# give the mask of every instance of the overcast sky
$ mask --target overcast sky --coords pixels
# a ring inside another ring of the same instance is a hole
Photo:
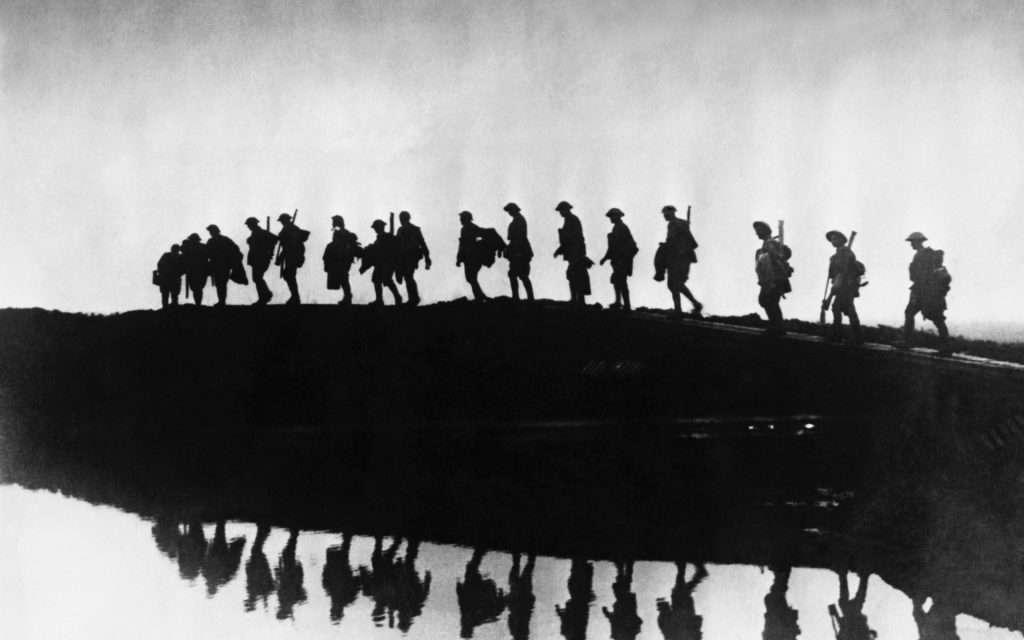
[[[562,198],[576,205],[594,261],[604,254],[610,206],[623,209],[641,248],[632,284],[635,305],[670,306],[667,289],[651,280],[653,250],[664,235],[662,204],[692,205],[700,256],[689,284],[711,313],[757,312],[753,220],[786,221],[786,238],[794,252],[794,292],[782,305],[787,315],[815,319],[831,248],[822,237],[829,228],[860,232],[855,247],[872,281],[858,304],[868,320],[900,323],[906,296],[909,231],[920,230],[945,252],[954,279],[950,302],[951,327],[981,320],[1016,321],[1022,308],[1016,292],[1024,276],[1018,237],[1024,200],[1024,5],[1018,2],[499,2],[153,1],[9,0],[0,6],[0,205],[2,209],[0,305],[104,312],[159,306],[149,273],[169,245],[213,222],[244,247],[244,219],[299,209],[299,225],[312,231],[300,284],[308,301],[333,302],[320,263],[333,214],[342,214],[364,242],[372,240],[371,221],[409,209],[435,255],[435,267],[419,279],[426,302],[469,294],[455,262],[458,211],[470,209],[482,226],[507,227],[506,201],[519,202],[529,222],[538,295],[568,299],[563,262],[551,259],[561,221],[553,207]],[[480,278],[489,295],[508,294],[503,261]],[[594,302],[612,301],[609,267],[593,269]],[[368,276],[354,277],[357,302],[373,298]],[[256,293],[233,289],[229,302],[251,303]],[[282,301],[287,291],[275,271],[269,282]]]

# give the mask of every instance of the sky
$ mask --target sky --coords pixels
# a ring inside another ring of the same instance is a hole
[[[341,214],[365,244],[372,240],[371,221],[405,209],[422,228],[436,263],[418,279],[426,303],[470,294],[455,260],[459,211],[470,210],[480,226],[507,229],[503,204],[515,200],[525,213],[534,250],[533,277],[538,296],[566,300],[565,263],[552,257],[561,220],[553,208],[560,199],[574,203],[595,262],[605,253],[609,207],[621,208],[641,248],[631,283],[634,306],[670,307],[669,292],[653,279],[653,252],[665,233],[662,205],[692,206],[693,231],[700,245],[689,285],[711,314],[759,313],[753,263],[755,220],[784,221],[796,273],[783,309],[788,316],[816,319],[831,248],[823,236],[830,229],[859,232],[854,247],[871,281],[857,303],[866,321],[899,325],[907,297],[908,232],[921,230],[945,255],[953,280],[948,313],[952,330],[978,322],[1017,323],[1021,306],[1010,287],[1024,279],[1017,228],[1024,203],[1024,7],[1019,2],[752,2],[472,1],[365,2],[8,0],[0,5],[0,307],[34,307],[102,313],[160,306],[149,274],[167,247],[213,222],[244,248],[244,219],[299,210],[298,225],[312,231],[299,285],[307,302],[334,303],[319,257],[330,238],[330,215]],[[480,276],[488,295],[508,295],[507,267],[501,262]],[[607,265],[591,270],[594,303],[614,300]],[[353,276],[357,303],[373,299],[369,276]],[[247,304],[256,298],[253,288],[231,290],[229,303]],[[274,271],[269,281],[280,302],[288,293]]]

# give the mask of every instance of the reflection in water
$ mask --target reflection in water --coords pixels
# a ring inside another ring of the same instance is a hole
[[[178,559],[179,572],[182,577],[190,581],[196,579],[200,574],[205,556],[207,543],[201,522],[197,519],[193,519],[183,526],[177,535]]]
[[[763,640],[795,640],[801,631],[797,622],[799,613],[787,603],[787,594],[791,572],[791,568],[787,566],[769,567],[774,575],[773,582],[764,600],[765,606]]]
[[[845,570],[837,573],[839,580],[840,599],[838,605],[829,605],[829,613],[837,640],[870,640],[877,636],[876,632],[869,629],[867,619],[862,610],[865,602],[870,574],[865,575],[860,578],[856,595],[851,600],[849,592],[848,574]]]
[[[246,541],[244,537],[234,538],[229,542],[226,537],[225,520],[219,520],[215,526],[215,534],[212,542],[209,546],[202,567],[202,571],[207,587],[207,592],[209,596],[215,595],[218,589],[233,579],[241,564],[241,559]]]
[[[703,618],[696,614],[693,593],[708,573],[704,563],[697,564],[692,578],[687,582],[685,575],[687,566],[685,562],[676,562],[677,571],[675,583],[668,602],[659,598],[657,602],[658,618],[658,625],[665,640],[700,640],[703,636],[702,632]]]
[[[606,606],[601,609],[611,625],[611,637],[615,640],[634,640],[640,632],[642,621],[637,612],[638,608],[636,594],[632,592],[633,566],[633,561],[616,563],[616,578],[612,588],[615,599],[613,607],[610,611]]]
[[[396,562],[396,572],[398,580],[398,588],[396,600],[394,605],[397,610],[399,630],[404,633],[409,631],[415,618],[422,613],[430,591],[431,573],[427,570],[422,579],[415,567],[419,552],[419,540],[409,540],[404,558],[399,558]]]
[[[275,573],[277,585],[278,605],[276,617],[282,620],[292,618],[295,605],[306,602],[307,594],[303,586],[304,574],[302,564],[296,559],[296,547],[299,534],[298,529],[291,529],[288,541],[281,554]]]
[[[414,621],[422,612],[430,591],[431,576],[429,571],[421,578],[415,566],[419,551],[419,541],[409,539],[404,558],[396,557],[402,542],[402,537],[395,537],[387,549],[383,550],[383,540],[381,536],[375,537],[370,569],[360,566],[358,579],[364,594],[373,599],[374,605],[371,615],[376,626],[383,626],[385,619],[389,628],[397,627],[403,632],[409,631]]]
[[[561,634],[568,640],[585,640],[587,630],[590,604],[594,601],[595,597],[593,590],[593,565],[585,559],[579,558],[574,558],[571,563],[570,574],[568,581],[569,599],[563,608],[556,605],[556,612],[560,619]]]
[[[956,628],[956,611],[941,600],[934,600],[929,610],[924,612],[924,598],[913,598],[913,617],[918,628],[919,640],[960,640]]]
[[[343,534],[342,545],[329,547],[326,552],[326,559],[322,576],[322,584],[331,601],[330,612],[330,620],[335,623],[340,621],[344,614],[344,609],[355,602],[360,590],[360,579],[358,573],[354,571],[350,563],[350,554],[352,538],[351,534]]]
[[[494,580],[484,577],[480,572],[480,565],[486,552],[482,547],[476,547],[466,567],[464,579],[456,584],[457,599],[460,611],[461,638],[472,638],[474,629],[483,624],[496,621],[506,607],[506,596],[503,590],[498,588]]]
[[[263,550],[263,546],[270,532],[270,526],[261,523],[257,525],[257,534],[245,566],[246,578],[246,588],[245,611],[250,612],[254,610],[258,602],[262,604],[262,608],[266,609],[269,596],[275,589],[274,579],[269,562]]]
[[[532,582],[536,558],[535,554],[529,554],[525,567],[521,567],[521,554],[515,551],[509,577],[509,592],[507,598],[509,612],[508,617],[509,632],[514,640],[526,640],[529,636],[529,628],[536,598],[533,593],[533,586]]]

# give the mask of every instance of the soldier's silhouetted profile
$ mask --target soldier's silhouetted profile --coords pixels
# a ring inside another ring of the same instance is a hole
[[[834,230],[826,233],[826,238],[835,248],[835,253],[830,257],[829,276],[832,285],[830,295],[832,302],[833,326],[831,339],[839,341],[843,314],[849,318],[854,343],[862,343],[861,328],[855,304],[855,298],[859,296],[861,274],[859,264],[844,233]],[[823,311],[828,307],[828,298],[823,303]]]
[[[617,208],[612,208],[605,214],[612,222],[612,230],[608,235],[608,244],[606,253],[601,260],[600,264],[610,261],[612,268],[611,282],[615,295],[615,301],[610,307],[614,309],[622,308],[627,311],[631,310],[630,294],[628,286],[628,278],[632,275],[634,258],[639,250],[628,227],[622,222],[623,212]]]
[[[217,225],[212,224],[207,227],[210,237],[206,245],[209,264],[209,271],[214,284],[218,300],[215,306],[222,306],[226,304],[228,282],[237,271],[241,269],[242,255],[240,249],[234,241],[221,233]]]
[[[517,203],[509,202],[504,208],[511,218],[507,231],[507,248],[505,252],[505,256],[509,263],[508,275],[513,299],[519,300],[519,283],[522,282],[527,299],[532,302],[534,298],[532,283],[530,279],[531,263],[534,254],[528,238],[528,225]]]
[[[245,566],[246,580],[246,598],[244,604],[245,611],[253,611],[259,601],[266,608],[268,597],[274,592],[276,587],[270,564],[264,553],[263,546],[270,532],[270,527],[260,523],[257,527],[257,534],[254,542],[250,550],[250,554]]]
[[[192,232],[181,244],[181,255],[186,285],[192,295],[195,306],[202,306],[203,292],[208,274],[208,262],[206,245],[203,244],[198,234]]]
[[[157,275],[161,297],[161,305],[164,309],[169,306],[178,306],[184,269],[179,244],[173,244],[168,252],[163,253],[157,264]]]
[[[480,301],[488,299],[482,290],[478,282],[478,276],[483,264],[482,247],[481,243],[482,231],[473,221],[472,213],[463,210],[459,215],[461,226],[456,264],[463,267],[466,281],[470,284],[474,299]]]
[[[616,578],[613,584],[613,592],[615,600],[611,611],[606,606],[601,609],[611,625],[611,639],[616,640],[633,640],[638,636],[642,625],[642,621],[637,612],[638,608],[636,594],[632,592],[631,588],[633,568],[633,562],[616,562]]]
[[[278,237],[279,245],[279,253],[276,259],[276,263],[280,268],[280,274],[287,284],[290,294],[286,304],[299,305],[301,301],[296,278],[298,269],[305,263],[305,243],[309,236],[309,232],[298,227],[295,223],[294,216],[283,213],[279,215],[278,220],[282,227]]]
[[[397,258],[396,263],[396,273],[399,284],[404,280],[407,288],[408,305],[415,306],[419,304],[420,298],[414,275],[420,260],[424,260],[425,269],[429,270],[432,264],[428,248],[420,228],[410,222],[410,213],[402,210],[399,214],[400,225],[396,233]]]
[[[673,302],[673,314],[682,314],[680,295],[685,296],[692,305],[694,314],[699,315],[704,307],[692,294],[687,286],[691,265],[697,262],[696,251],[698,244],[692,234],[688,221],[677,218],[676,214],[677,208],[667,204],[662,210],[663,216],[667,223],[666,241],[660,244],[655,256],[656,280],[661,281],[667,275],[667,285],[671,293]]]
[[[358,574],[353,568],[350,563],[351,534],[343,534],[342,544],[338,546],[332,546],[327,549],[326,560],[322,575],[322,584],[331,601],[330,610],[330,619],[334,622],[340,621],[344,614],[344,609],[353,603],[356,599],[360,590],[360,582]]]
[[[591,293],[590,279],[588,270],[594,263],[586,256],[586,245],[581,223],[579,219],[572,211],[572,205],[562,200],[555,208],[563,218],[563,225],[559,230],[559,247],[554,253],[554,257],[562,256],[568,264],[566,274],[570,289],[570,299],[573,304],[583,306],[586,302],[585,297]]]
[[[921,313],[923,318],[935,324],[941,342],[940,353],[947,355],[951,352],[948,329],[945,316],[946,306],[946,297],[950,288],[951,278],[943,263],[944,259],[944,252],[923,246],[927,239],[921,232],[913,232],[906,239],[916,253],[909,267],[909,272],[911,283],[909,300],[905,311],[904,340],[907,345],[912,341],[916,314]]]
[[[764,600],[765,606],[763,640],[795,640],[800,633],[797,611],[791,607],[787,601],[788,584],[791,570],[788,566],[769,567],[774,575],[773,583]]]
[[[347,305],[352,303],[352,296],[349,276],[351,267],[354,261],[362,252],[358,239],[355,234],[345,228],[344,220],[339,214],[331,217],[333,230],[332,241],[326,246],[323,256],[324,271],[327,275],[327,289],[332,290],[342,289],[343,297],[339,304]]]
[[[960,640],[956,627],[956,616],[958,612],[942,600],[934,599],[930,608],[926,613],[924,610],[925,598],[915,597],[913,601],[913,617],[918,628],[919,640]]]
[[[385,286],[392,293],[396,307],[401,304],[402,298],[393,279],[397,249],[394,236],[388,232],[386,223],[381,220],[376,220],[370,225],[376,234],[375,241],[362,250],[362,262],[359,273],[364,273],[372,267],[371,277],[374,287],[376,305],[383,305],[383,290]]]
[[[760,289],[759,303],[765,310],[767,317],[767,330],[769,334],[779,335],[785,333],[782,326],[783,318],[780,303],[783,296],[791,291],[790,278],[792,271],[788,264],[787,250],[781,242],[772,237],[771,227],[766,222],[758,221],[752,224],[756,234],[763,244],[755,253],[755,271]]]
[[[480,571],[480,565],[486,551],[478,546],[467,564],[463,580],[456,583],[456,592],[460,611],[461,631],[460,638],[472,638],[474,629],[482,624],[496,621],[504,610],[506,604],[504,591],[496,586],[495,580],[484,578]]]
[[[675,583],[668,602],[663,599],[657,600],[658,624],[665,640],[700,640],[703,636],[702,629],[703,617],[696,614],[693,594],[697,587],[708,574],[703,564],[698,564],[692,577],[688,582],[685,577],[686,571],[686,562],[676,562],[677,572]]]
[[[838,605],[829,605],[829,612],[837,640],[871,640],[877,636],[876,632],[869,629],[867,619],[863,611],[870,574],[861,576],[856,594],[851,600],[850,596],[847,571],[837,572],[839,580],[840,597]]]
[[[254,305],[266,305],[273,297],[265,280],[265,274],[274,258],[274,251],[277,244],[277,236],[268,229],[262,229],[259,225],[259,221],[254,217],[248,217],[244,224],[249,228],[250,232],[247,242],[249,248],[247,262],[251,269],[252,279],[257,291],[257,301]]]
[[[281,620],[292,618],[295,605],[306,601],[307,595],[303,585],[304,579],[304,572],[302,564],[296,558],[297,539],[299,534],[298,530],[292,529],[285,547],[282,551],[275,573],[277,586],[278,606],[276,617]]]
[[[589,616],[589,608],[595,597],[593,590],[593,565],[585,559],[574,558],[571,563],[570,574],[568,581],[569,598],[564,607],[555,606],[556,612],[560,619],[560,626],[561,634],[568,640],[585,640]]]
[[[533,586],[532,581],[536,558],[534,554],[529,554],[526,564],[521,567],[521,554],[514,552],[512,566],[509,577],[509,588],[507,599],[509,612],[508,619],[508,626],[511,637],[515,640],[526,640],[529,636],[529,627],[536,599],[533,593]]]
[[[233,538],[230,542],[226,539],[225,522],[221,520],[216,523],[214,537],[207,549],[202,571],[207,587],[207,593],[211,596],[215,595],[218,589],[232,580],[237,572],[241,564],[241,559],[246,541],[244,537]]]

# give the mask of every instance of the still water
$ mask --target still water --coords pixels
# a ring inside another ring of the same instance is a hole
[[[381,536],[348,535],[337,531],[292,530],[233,520],[221,523],[149,518],[56,493],[7,484],[0,491],[0,637],[25,639],[86,638],[345,638],[360,639],[423,638],[606,638],[731,640],[765,638],[953,638],[995,640],[1023,637],[926,599],[917,608],[911,598],[876,575],[861,576],[850,570],[845,591],[838,572],[822,568],[635,561],[631,563],[530,555]]]

